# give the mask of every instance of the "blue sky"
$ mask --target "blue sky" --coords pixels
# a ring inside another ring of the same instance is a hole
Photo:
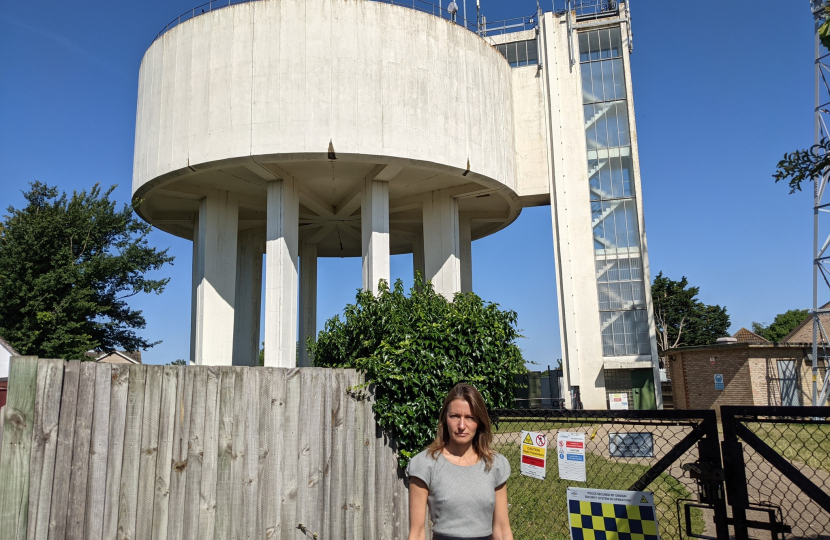
[[[811,306],[812,201],[808,192],[789,196],[785,186],[773,184],[771,176],[782,153],[812,144],[813,58],[812,22],[808,2],[721,2],[709,4],[632,0],[634,51],[632,65],[646,222],[652,276],[661,271],[675,280],[684,275],[701,289],[700,297],[705,303],[726,305],[735,330],[754,321],[770,322],[778,312]],[[67,191],[87,189],[95,183],[119,185],[115,195],[122,204],[130,199],[138,69],[144,51],[165,23],[194,6],[199,0],[148,0],[133,3],[29,1],[4,3],[0,15],[0,210],[24,203],[20,192],[37,179]],[[550,211],[547,207],[526,209],[509,228],[473,244],[474,289],[482,298],[518,312],[526,358],[545,367],[560,357]],[[146,363],[166,363],[189,355],[190,243],[156,230],[150,240],[156,247],[169,247],[178,260],[164,272],[173,279],[164,295],[136,299],[134,306],[144,311],[148,324],[143,336],[164,342],[145,354]],[[350,302],[361,283],[360,259],[321,259],[319,271],[319,325]],[[533,14],[536,0],[480,0],[488,21]],[[393,257],[392,274],[411,284],[411,256]],[[550,0],[543,1],[542,9],[551,10]]]

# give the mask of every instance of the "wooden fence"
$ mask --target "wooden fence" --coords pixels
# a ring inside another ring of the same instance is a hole
[[[20,357],[12,360],[0,458],[0,540],[96,540],[317,539],[321,540],[406,539],[408,532],[408,499],[392,447],[376,427],[370,392],[354,390],[364,379],[353,370],[117,365]]]

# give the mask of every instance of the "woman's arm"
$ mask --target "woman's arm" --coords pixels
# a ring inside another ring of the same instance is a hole
[[[493,540],[513,540],[513,536],[509,521],[506,484],[503,484],[495,489],[496,498],[493,522]]]
[[[409,535],[408,540],[425,540],[425,529],[426,511],[429,492],[426,483],[416,477],[410,477],[409,496]]]

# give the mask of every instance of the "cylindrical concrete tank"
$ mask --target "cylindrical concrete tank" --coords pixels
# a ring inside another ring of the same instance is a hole
[[[203,364],[252,364],[259,349],[261,290],[265,290],[265,365],[289,367],[296,363],[298,285],[300,343],[316,334],[316,272],[318,256],[363,256],[363,289],[377,291],[381,280],[390,280],[390,253],[413,253],[414,266],[445,296],[472,289],[471,241],[499,230],[517,218],[522,206],[517,195],[510,66],[498,51],[477,35],[449,21],[400,6],[362,0],[264,0],[230,6],[195,17],[167,31],[152,44],[142,61],[139,84],[133,191],[139,214],[158,228],[194,240],[191,360]],[[300,353],[301,366],[310,363],[304,346]],[[263,251],[266,255],[265,284],[261,284]]]
[[[133,186],[134,197],[143,200],[137,211],[145,220],[175,235],[191,238],[198,199],[211,190],[225,190],[240,195],[240,228],[265,226],[265,192],[268,179],[290,175],[297,180],[301,196],[300,222],[309,232],[324,222],[361,226],[341,210],[368,176],[388,181],[392,253],[411,252],[411,235],[419,235],[423,217],[412,201],[434,190],[452,189],[461,214],[470,213],[472,239],[500,230],[516,218],[522,207],[515,193],[515,166],[510,67],[503,57],[482,38],[447,20],[400,6],[360,0],[265,0],[235,5],[198,16],[171,29],[153,43],[141,61]],[[330,235],[318,241],[320,256],[360,256],[357,234],[345,239]],[[359,205],[346,208],[358,213]]]

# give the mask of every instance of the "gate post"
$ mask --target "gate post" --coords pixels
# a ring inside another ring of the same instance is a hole
[[[732,508],[735,540],[748,540],[748,526],[746,512],[749,502],[746,479],[746,470],[742,444],[738,440],[735,424],[736,420],[733,409],[728,406],[721,406],[721,419],[723,427],[724,437],[722,447],[727,495],[729,504]]]
[[[712,505],[714,512],[714,521],[716,532],[716,537],[720,540],[729,540],[728,520],[726,500],[724,490],[723,464],[721,458],[718,435],[717,418],[715,411],[711,410],[704,413],[704,421],[701,426],[706,434],[699,442],[699,452],[700,462],[710,464],[710,471],[717,471],[705,481],[701,483],[703,491],[702,497],[706,498],[708,503]]]

